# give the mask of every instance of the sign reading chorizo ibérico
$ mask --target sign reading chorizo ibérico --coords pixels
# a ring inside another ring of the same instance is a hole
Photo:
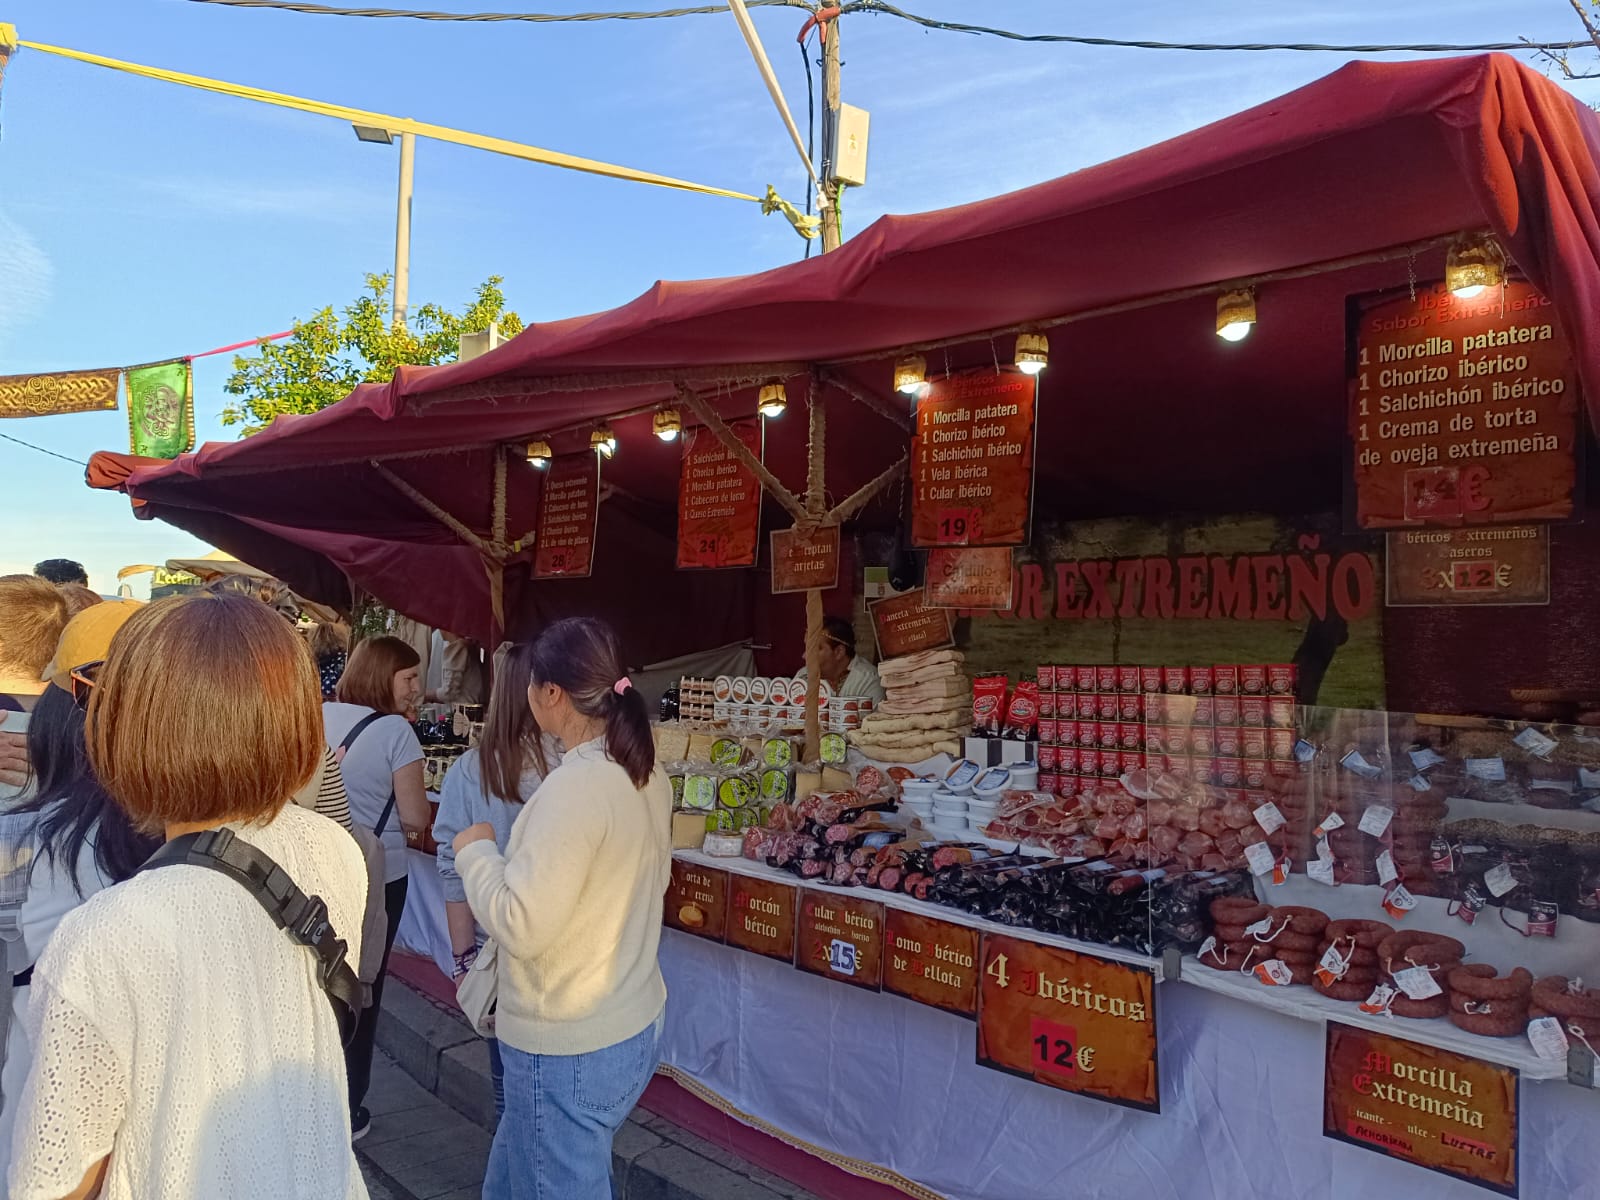
[[[755,474],[707,427],[692,427],[684,430],[679,494],[677,567],[682,568],[748,567],[755,564],[758,546],[762,488]],[[757,418],[729,422],[727,426],[756,459],[762,458],[762,426]]]
[[[1511,281],[1471,299],[1456,298],[1443,285],[1353,299],[1349,394],[1356,523],[1360,528],[1439,527],[1567,519],[1574,511],[1579,394],[1575,364],[1551,302],[1526,281]]]
[[[918,400],[911,454],[913,480],[912,541],[916,546],[1009,546],[1027,543],[1031,516],[1037,379],[1012,369],[979,368],[929,382],[927,394]]]
[[[982,937],[976,1060],[983,1065],[1076,1093],[1153,1112],[1160,1112],[1154,975],[1149,970],[1003,935],[986,934]]]
[[[599,456],[593,451],[555,457],[546,471],[540,503],[534,571],[535,579],[589,576],[592,568],[599,497]]]

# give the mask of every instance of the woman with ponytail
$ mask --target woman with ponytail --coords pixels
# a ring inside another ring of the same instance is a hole
[[[496,848],[494,826],[480,821],[455,836],[456,866],[474,917],[499,944],[496,1026],[504,1068],[505,1112],[495,1135],[482,1194],[492,1200],[609,1200],[611,1140],[654,1073],[666,991],[657,960],[663,901],[671,865],[671,787],[656,766],[646,704],[623,673],[618,640],[608,624],[589,618],[570,618],[551,625],[534,642],[529,657],[528,704],[540,728],[559,739],[565,751],[511,828],[504,855]]]

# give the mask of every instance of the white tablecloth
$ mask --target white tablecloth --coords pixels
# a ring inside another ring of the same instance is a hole
[[[1323,1026],[1173,981],[1157,988],[1163,1113],[1152,1115],[1068,1094],[975,1065],[974,1023],[910,1001],[845,986],[767,959],[664,929],[660,957],[670,992],[662,1058],[737,1107],[798,1138],[854,1159],[882,1164],[952,1200],[1055,1200],[1069,1196],[1162,1200],[1385,1200],[1482,1200],[1483,1189],[1322,1136]],[[1521,1089],[1522,1198],[1544,1200],[1592,1195],[1600,1175],[1600,1096],[1561,1082],[1524,1082]]]
[[[432,959],[448,980],[453,970],[453,957],[446,919],[442,882],[438,874],[436,857],[407,848],[409,879],[406,903],[396,937],[395,948]]]

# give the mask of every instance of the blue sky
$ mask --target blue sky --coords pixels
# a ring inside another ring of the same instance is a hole
[[[365,274],[392,266],[396,150],[358,143],[347,124],[139,79],[24,50],[11,62],[0,103],[0,373],[112,366],[192,353],[286,328],[325,304],[352,300]],[[575,25],[459,25],[314,17],[165,0],[3,0],[0,12],[27,39],[469,129],[759,194],[769,182],[795,200],[804,197],[802,170],[729,16]],[[1154,143],[1297,86],[1339,67],[1339,54],[1160,52],[1033,45],[924,30],[883,14],[846,19],[844,98],[872,112],[869,186],[847,196],[846,235],[881,214],[951,206],[1036,182]],[[510,304],[527,320],[551,319],[621,304],[657,280],[736,274],[777,265],[803,252],[788,225],[748,204],[639,187],[424,141],[417,149],[411,300],[461,304],[484,275],[503,274]],[[1118,5],[1065,4],[1057,0],[898,0],[913,12],[1028,31],[1174,40],[1368,42],[1569,39],[1581,33],[1566,0],[1340,0],[1329,13],[1269,0],[1138,0]],[[29,569],[39,557],[68,556],[87,563],[95,587],[111,592],[119,566],[192,554],[204,547],[163,523],[135,521],[122,497],[89,492],[78,467],[0,440],[0,572]],[[0,422],[0,430],[76,459],[127,445],[126,415],[120,412]],[[793,42],[805,14],[766,8],[754,16],[803,131],[806,80]],[[218,421],[231,355],[196,363],[199,438],[230,439]],[[514,0],[502,8],[551,11],[624,6],[573,0]],[[483,11],[495,0],[429,0],[414,7]],[[1600,97],[1593,83],[1573,86],[1591,103]]]

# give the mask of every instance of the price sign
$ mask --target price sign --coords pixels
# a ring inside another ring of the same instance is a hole
[[[978,963],[980,934],[975,929],[889,907],[885,915],[883,986],[885,991],[965,1017],[974,1018],[977,1012]]]
[[[1455,527],[1567,518],[1573,515],[1580,399],[1575,364],[1551,303],[1528,282],[1514,281],[1469,300],[1455,297],[1441,285],[1353,300],[1349,395],[1356,520],[1361,528]]]
[[[1391,606],[1500,606],[1549,604],[1550,592],[1550,533],[1547,525],[1477,526],[1469,529],[1394,532],[1387,535],[1386,603]]]
[[[684,431],[679,497],[677,567],[682,568],[748,567],[755,564],[758,543],[762,490],[758,478],[708,428],[695,426]],[[756,459],[762,457],[762,428],[755,418],[729,423],[729,428]]]
[[[728,945],[792,964],[795,960],[798,889],[793,885],[734,874],[730,879],[730,894],[725,939]]]
[[[773,530],[770,535],[772,570],[771,593],[780,594],[811,590],[830,590],[837,586],[840,563],[840,529],[838,525],[819,526],[806,535],[793,528]]]
[[[997,610],[1009,610],[1013,602],[1013,577],[1012,550],[1008,547],[973,547],[957,549],[937,548],[929,551],[925,575],[924,597],[928,606],[939,608]]]
[[[917,546],[1012,546],[1027,542],[1031,512],[1037,380],[1012,369],[979,368],[930,382],[927,394],[918,401],[911,456],[913,481],[912,540]]]
[[[884,906],[879,902],[813,889],[804,889],[800,901],[798,966],[803,970],[875,991],[881,986],[885,919]]]
[[[663,922],[669,927],[717,941],[723,940],[726,927],[728,887],[728,872],[674,859],[672,864],[671,879],[664,901]]]
[[[909,591],[870,603],[868,607],[878,645],[880,658],[892,658],[927,650],[947,648],[954,644],[954,627],[950,609],[929,607],[922,591]]]
[[[1327,1025],[1324,1116],[1324,1135],[1437,1171],[1510,1196],[1518,1195],[1518,1071],[1455,1053],[1330,1021]]]
[[[980,956],[977,1063],[1087,1096],[1153,1112],[1160,1112],[1153,972],[1009,936],[983,935]]]
[[[533,578],[582,577],[591,574],[599,496],[599,456],[591,452],[555,457],[546,471],[540,504]]]

